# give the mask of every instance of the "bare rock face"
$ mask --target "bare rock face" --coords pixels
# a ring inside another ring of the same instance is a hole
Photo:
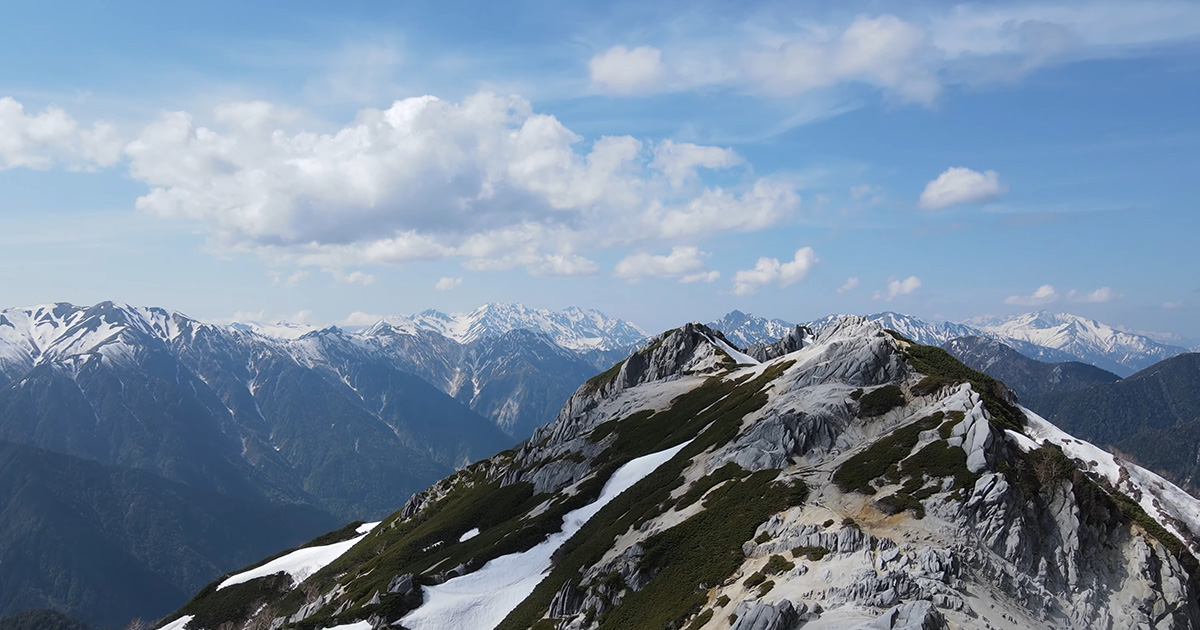
[[[861,627],[861,630],[950,630],[944,617],[933,605],[930,601],[920,600],[893,607],[875,620]]]
[[[651,339],[626,359],[581,386],[569,400],[560,412],[557,420],[545,429],[555,429],[555,437],[563,437],[562,429],[591,429],[579,423],[598,402],[612,397],[627,389],[640,385],[694,375],[714,374],[732,366],[734,360],[714,343],[716,339],[723,339],[721,333],[698,323],[688,323],[682,327],[661,334]],[[539,430],[533,441],[546,434]]]
[[[754,343],[747,348],[746,353],[757,360],[762,361],[768,361],[799,350],[805,346],[806,339],[810,339],[814,336],[812,331],[804,326],[796,325],[786,335],[772,343]]]
[[[799,611],[789,600],[783,600],[774,604],[757,601],[744,601],[739,604],[734,613],[737,617],[737,621],[732,625],[732,630],[791,630],[798,627],[801,621],[801,614],[807,610],[803,603]]]

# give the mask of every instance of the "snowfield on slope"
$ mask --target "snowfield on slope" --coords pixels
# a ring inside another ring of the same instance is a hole
[[[1084,462],[1087,468],[1103,477],[1117,489],[1137,500],[1142,509],[1169,531],[1184,541],[1200,535],[1200,501],[1160,476],[1134,464],[1119,459],[1107,452],[1089,443],[1069,435],[1029,409],[1022,408],[1028,419],[1026,433],[1035,445],[1045,441],[1059,446],[1067,456]],[[1030,450],[1029,443],[1018,440],[1018,444],[1025,450]],[[1181,523],[1193,536],[1186,536],[1177,523]],[[1191,548],[1192,553],[1197,555],[1197,549]]]
[[[354,538],[334,544],[304,548],[295,551],[275,559],[261,566],[230,577],[219,584],[217,590],[281,572],[289,574],[295,582],[300,582],[317,571],[333,562],[360,541],[380,523],[379,522],[363,524],[356,530],[360,535]]]
[[[706,336],[710,341],[733,359],[737,364],[756,365],[761,362],[738,350],[719,338]]]
[[[608,503],[669,460],[688,444],[690,440],[677,446],[632,460],[617,470],[606,483],[599,497],[593,503],[568,513],[563,517],[563,529],[527,551],[496,558],[474,572],[448,581],[440,585],[423,588],[424,604],[400,620],[402,625],[413,630],[443,630],[453,628],[492,630],[514,609],[531,594],[550,568],[552,554]]]
[[[185,615],[160,627],[159,630],[183,630],[185,627],[194,617],[193,615]]]

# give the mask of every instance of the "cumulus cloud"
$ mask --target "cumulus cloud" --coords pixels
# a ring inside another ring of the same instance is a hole
[[[1069,300],[1085,303],[1106,303],[1118,300],[1123,296],[1117,293],[1110,287],[1105,286],[1090,292],[1079,292],[1071,291],[1068,296]]]
[[[356,311],[349,314],[339,325],[349,327],[361,327],[370,326],[384,319],[384,316],[367,313],[360,311]]]
[[[677,143],[666,139],[656,147],[651,165],[666,175],[672,187],[677,189],[682,187],[685,183],[696,178],[697,168],[716,169],[726,169],[741,163],[741,158],[730,149],[711,146],[703,146],[690,143]]]
[[[626,95],[650,92],[661,86],[665,75],[661,51],[654,47],[642,46],[631,49],[624,46],[615,46],[592,57],[588,65],[590,76],[594,86],[603,91],[618,94]]]
[[[1005,299],[1004,303],[1012,305],[1029,306],[1040,306],[1062,302],[1081,303],[1105,303],[1120,300],[1123,296],[1107,286],[1090,291],[1080,291],[1072,289],[1063,294],[1056,290],[1052,285],[1047,284],[1039,287],[1029,295],[1014,295]]]
[[[838,294],[843,294],[848,292],[858,287],[860,283],[859,279],[856,277],[851,277],[846,280],[843,284],[837,291]]]
[[[648,143],[628,136],[599,138],[589,145],[553,116],[534,113],[526,100],[480,92],[456,104],[428,96],[397,101],[388,109],[363,109],[351,124],[322,134],[295,128],[296,116],[267,103],[230,104],[219,109],[210,127],[184,112],[167,113],[145,128],[127,148],[131,176],[151,187],[136,205],[152,215],[205,222],[217,243],[231,249],[255,252],[278,263],[331,268],[457,257],[469,269],[508,269],[521,266],[538,275],[575,275],[595,273],[599,267],[584,254],[644,240],[759,230],[781,222],[796,213],[801,203],[793,183],[762,177],[730,189],[704,186],[697,169],[729,169],[742,161],[729,149],[674,142]]]
[[[462,283],[463,279],[462,277],[441,277],[434,285],[435,290],[446,291],[453,289]]]
[[[759,287],[766,284],[775,283],[782,288],[803,280],[814,266],[820,261],[812,247],[804,247],[796,251],[793,260],[781,263],[778,259],[763,257],[758,259],[753,269],[736,271],[733,290],[736,295],[746,295],[755,293]]]
[[[118,135],[115,126],[104,122],[96,122],[90,128],[82,126],[62,109],[50,106],[38,114],[27,114],[22,104],[9,96],[0,99],[0,171],[15,168],[25,168],[43,170],[60,164],[72,170],[89,170],[112,166],[120,160],[124,142]]]
[[[688,283],[701,282],[710,283],[714,282],[720,278],[720,272],[715,270],[710,270],[687,275],[680,279],[680,283]]]
[[[666,278],[680,277],[681,281],[687,283],[700,281],[711,282],[719,278],[719,272],[704,270],[704,261],[711,255],[691,246],[676,246],[667,255],[656,255],[645,253],[638,253],[628,256],[617,263],[614,275],[634,281],[647,276]]]
[[[875,292],[872,299],[881,300],[889,302],[900,296],[911,294],[922,286],[922,282],[917,276],[910,276],[903,279],[891,279],[883,290]]]
[[[1047,284],[1039,287],[1031,294],[1027,296],[1014,295],[1009,297],[1004,300],[1006,304],[1030,306],[1042,305],[1057,302],[1061,297],[1052,285]]]
[[[981,173],[964,167],[951,167],[927,184],[920,197],[918,205],[921,209],[938,210],[965,203],[977,203],[993,199],[1003,194],[1008,189],[1000,181],[998,173],[992,170],[988,170]]]

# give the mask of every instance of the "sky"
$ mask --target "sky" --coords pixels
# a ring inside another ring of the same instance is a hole
[[[937,321],[1047,309],[1075,313],[1127,328],[1197,341],[1200,310],[1200,115],[1200,3],[1191,0],[1069,1],[1020,3],[742,2],[545,2],[27,3],[9,6],[0,27],[0,295],[2,306],[111,300],[172,308],[202,319],[341,323],[352,313],[407,314],[430,308],[457,312],[497,300],[555,309],[573,305],[599,309],[652,331],[739,310],[800,322],[835,313],[905,312]]]

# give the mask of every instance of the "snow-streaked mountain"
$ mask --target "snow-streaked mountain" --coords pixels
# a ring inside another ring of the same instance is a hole
[[[311,325],[285,321],[281,321],[269,324],[251,321],[245,322],[235,322],[230,325],[236,329],[257,334],[266,337],[281,339],[297,339],[312,332],[318,331],[322,327]]]
[[[435,310],[427,310],[407,318],[416,327],[437,332],[460,343],[467,344],[481,339],[499,336],[512,330],[527,329],[546,334],[560,346],[576,351],[597,350],[613,350],[627,348],[645,339],[648,335],[636,326],[623,320],[611,318],[596,310],[571,307],[560,311],[532,308],[512,303],[489,303],[467,313],[446,314]],[[390,317],[388,322],[395,323]]]
[[[865,318],[849,316],[827,325],[798,350],[757,364],[741,365],[714,330],[695,323],[656,336],[623,362],[581,386],[555,420],[522,445],[450,476],[417,495],[337,560],[304,580],[231,586],[220,598],[207,589],[164,622],[174,630],[211,630],[231,621],[234,627],[367,629],[395,625],[420,630],[467,627],[476,630],[683,628],[691,630],[888,629],[911,630],[1066,628],[1197,628],[1200,621],[1200,502],[1155,474],[1062,432],[1014,402],[1005,387],[960,364],[939,348],[910,344]]]
[[[866,316],[866,318],[883,328],[893,330],[918,343],[929,345],[939,345],[955,338],[978,334],[977,330],[969,326],[950,322],[929,322],[913,316],[894,312],[882,312]],[[840,315],[832,315],[807,324],[812,330],[817,331],[839,321]]]
[[[740,348],[747,348],[756,343],[770,343],[790,333],[795,325],[781,319],[770,319],[734,310],[719,319],[706,324],[711,328],[721,331],[728,340]]]
[[[1186,352],[1185,348],[1160,343],[1143,335],[1123,331],[1091,319],[1068,314],[1042,311],[1007,317],[982,317],[969,320],[968,324],[999,339],[1013,341],[1051,350],[1114,372],[1121,376],[1127,376],[1164,359]],[[1018,351],[1026,352],[1024,346],[1015,346]]]
[[[867,318],[922,344],[942,345],[956,338],[972,336],[989,338],[1002,342],[1028,357],[1050,363],[1081,361],[1112,372],[1120,376],[1126,376],[1164,359],[1188,351],[1183,348],[1158,342],[1146,336],[1121,330],[1094,320],[1074,315],[1042,311],[1007,317],[978,317],[961,323],[945,322],[928,322],[916,317],[889,312],[871,315]],[[816,331],[836,319],[836,315],[812,322],[809,326]]]
[[[0,311],[0,353],[4,385],[0,387],[0,440],[29,445],[113,465],[143,470],[202,489],[240,497],[309,504],[342,516],[378,514],[387,504],[454,469],[515,441],[488,421],[411,371],[407,355],[397,358],[388,345],[332,328],[311,332],[293,340],[264,336],[240,327],[201,323],[177,312],[107,302],[87,307],[62,304]],[[357,476],[384,475],[382,483],[365,486]]]
[[[95,355],[118,361],[148,347],[167,349],[186,344],[195,331],[226,338],[226,346],[267,347],[311,369],[321,369],[340,382],[356,360],[380,363],[420,377],[489,418],[505,432],[520,439],[551,419],[568,395],[591,374],[621,359],[645,335],[632,325],[591,310],[572,308],[556,312],[510,304],[489,304],[467,314],[445,315],[431,310],[413,317],[393,316],[354,332],[285,322],[270,324],[239,322],[225,326],[201,323],[177,312],[110,303],[89,307],[60,304],[0,310],[0,385],[23,374],[40,362]],[[505,341],[515,335],[526,341],[527,345]]]

